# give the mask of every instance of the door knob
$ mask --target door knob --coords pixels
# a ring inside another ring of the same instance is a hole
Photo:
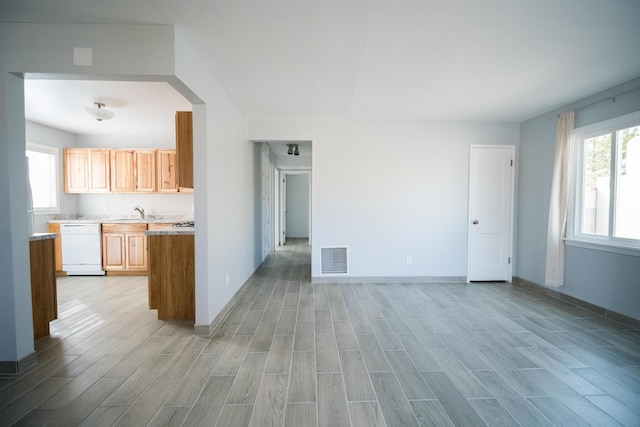
[[[478,220],[474,220],[472,223],[475,225],[479,223],[479,221]]]

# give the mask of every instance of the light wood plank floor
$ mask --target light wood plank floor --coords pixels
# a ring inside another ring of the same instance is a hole
[[[559,301],[528,292],[508,284],[310,284],[310,253],[305,242],[294,242],[271,256],[219,330],[210,338],[194,336],[191,322],[156,320],[156,312],[147,309],[146,277],[66,278],[59,279],[59,319],[51,324],[52,336],[37,343],[38,366],[22,375],[0,377],[0,425],[46,426],[180,426],[442,426],[551,425],[640,426],[640,332]]]

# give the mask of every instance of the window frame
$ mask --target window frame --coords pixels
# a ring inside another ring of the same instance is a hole
[[[572,139],[572,157],[571,166],[574,170],[570,175],[572,179],[571,191],[567,219],[567,234],[565,241],[567,245],[624,254],[627,255],[640,256],[640,239],[631,239],[614,236],[615,220],[615,212],[617,199],[618,149],[617,132],[631,127],[640,126],[640,111],[574,129]],[[584,174],[584,141],[590,138],[599,136],[611,133],[610,195],[609,202],[609,215],[608,232],[606,236],[591,234],[582,233],[582,218],[584,198],[583,192],[584,188],[583,180]]]
[[[55,174],[53,189],[55,196],[55,206],[48,208],[33,208],[34,215],[43,215],[60,214],[60,182],[60,171],[59,150],[57,147],[34,143],[27,141],[25,145],[25,157],[27,151],[38,152],[54,156]]]

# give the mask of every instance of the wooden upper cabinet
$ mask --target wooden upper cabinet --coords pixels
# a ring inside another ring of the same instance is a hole
[[[156,185],[156,191],[164,193],[174,193],[178,191],[177,178],[177,173],[176,150],[170,149],[156,150],[156,170],[157,174]]]
[[[64,148],[64,166],[65,176],[64,174],[65,193],[84,193],[89,191],[89,149]]]
[[[134,155],[135,174],[134,175],[134,187],[136,192],[154,192],[156,189],[156,150],[150,149],[152,150],[135,150]]]
[[[193,135],[192,112],[184,112],[180,111],[176,113],[176,151],[178,166],[178,187],[182,190],[183,188],[188,189],[193,189]]]
[[[65,173],[64,180],[66,193],[111,192],[110,183],[110,150],[106,149],[74,148],[65,148],[64,153]]]
[[[89,192],[111,192],[110,179],[110,149],[90,149],[89,156],[88,157],[90,162],[89,171]]]
[[[191,131],[189,119],[188,139],[191,150],[187,150],[186,158],[190,159],[182,170],[190,173],[190,178],[186,185],[179,184],[179,174],[178,155],[176,149],[105,149],[83,148],[64,148],[64,188],[66,193],[132,193],[136,192],[155,193],[174,193],[180,191],[193,192],[193,159],[191,143]]]
[[[122,149],[111,150],[111,186],[112,192],[134,192],[134,150]]]

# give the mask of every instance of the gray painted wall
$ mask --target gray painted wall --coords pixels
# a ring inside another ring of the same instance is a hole
[[[545,272],[546,237],[557,120],[558,113],[570,110],[576,110],[575,127],[581,127],[640,110],[640,79],[635,79],[522,123],[520,130],[519,182],[517,219],[516,276],[543,285]],[[640,257],[619,254],[596,250],[567,246],[566,253],[565,285],[556,289],[565,294],[640,320]],[[609,97],[616,97],[615,103],[605,99]]]
[[[326,246],[347,246],[349,250],[349,277],[465,277],[467,272],[469,151],[470,144],[515,145],[517,151],[520,125],[516,123],[472,123],[366,120],[249,119],[249,140],[313,141],[311,206],[312,278],[320,277],[320,248]],[[412,256],[412,263],[407,264],[407,256]]]
[[[286,210],[286,234],[288,238],[309,238],[309,174],[287,174],[287,179],[286,183],[287,187]]]

